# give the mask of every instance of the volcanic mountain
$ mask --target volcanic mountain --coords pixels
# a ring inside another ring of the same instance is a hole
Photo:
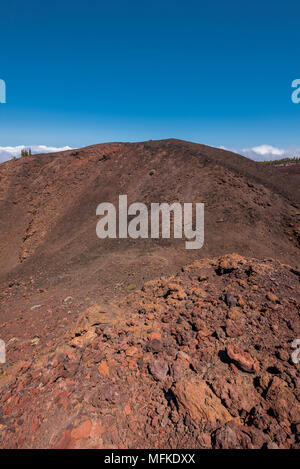
[[[136,447],[164,445],[170,447],[215,447],[297,447],[299,429],[292,412],[299,407],[297,391],[297,369],[289,354],[292,341],[298,338],[299,320],[300,173],[297,165],[288,170],[255,162],[231,152],[189,142],[170,139],[137,143],[108,143],[51,154],[35,155],[12,160],[0,165],[0,302],[0,338],[6,342],[7,364],[0,366],[0,423],[2,447]],[[200,250],[186,250],[184,239],[99,239],[96,235],[96,207],[103,202],[112,202],[117,208],[119,195],[128,195],[128,203],[205,203],[205,242]],[[137,389],[140,407],[133,411]],[[190,396],[206,396],[203,403]],[[36,440],[26,437],[36,432]],[[142,417],[137,428],[138,415]]]
[[[177,267],[194,258],[213,256],[233,251],[258,258],[273,257],[293,265],[297,264],[299,241],[296,236],[300,218],[298,205],[300,189],[299,178],[293,180],[275,168],[267,168],[242,156],[207,146],[172,139],[139,143],[113,143],[96,145],[80,149],[45,155],[36,155],[10,161],[0,165],[0,214],[1,280],[14,280],[31,275],[44,285],[71,280],[71,284],[96,284],[101,290],[127,280],[137,284],[154,275],[174,271]],[[205,206],[205,242],[201,251],[188,252],[182,240],[99,240],[96,235],[96,206],[102,202],[111,202],[117,205],[119,194],[128,194],[128,203],[143,202],[148,205],[154,202],[203,202]]]

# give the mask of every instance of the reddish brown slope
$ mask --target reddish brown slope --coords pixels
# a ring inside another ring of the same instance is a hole
[[[105,144],[49,155],[38,155],[0,164],[0,244],[1,254],[0,277],[0,323],[6,322],[4,340],[16,337],[28,342],[36,335],[40,336],[41,346],[57,340],[82,310],[96,301],[122,297],[130,285],[140,286],[147,280],[178,271],[180,267],[196,258],[204,258],[235,251],[241,254],[260,258],[271,257],[296,267],[299,263],[299,211],[296,207],[298,186],[293,182],[286,184],[275,168],[267,168],[239,155],[205,146],[176,140],[141,142]],[[118,194],[128,194],[129,202],[199,202],[205,202],[205,245],[200,251],[186,251],[183,240],[98,240],[95,230],[97,219],[95,212],[98,204],[104,201],[117,202]],[[72,295],[72,308],[62,300]],[[37,309],[30,309],[35,305],[42,305]],[[156,174],[149,175],[153,168]]]
[[[233,250],[258,257],[272,256],[292,264],[296,263],[296,239],[289,239],[285,232],[290,223],[299,223],[299,213],[283,195],[297,201],[299,189],[296,184],[284,184],[273,168],[266,168],[241,156],[201,145],[173,140],[132,144],[106,144],[50,155],[33,156],[0,165],[1,191],[0,223],[1,269],[2,276],[10,272],[15,276],[46,268],[48,276],[60,274],[65,270],[72,275],[75,270],[87,269],[85,277],[104,268],[108,274],[111,259],[121,257],[120,269],[126,269],[128,258],[150,256],[154,274],[163,264],[172,269],[173,265],[180,265],[187,256],[200,256],[185,250],[183,242],[126,241],[121,243],[114,241],[100,241],[95,234],[96,218],[95,211],[98,204],[103,201],[117,202],[118,194],[128,194],[129,202],[136,201],[149,203],[157,201],[204,202],[206,206],[205,246],[200,252],[201,256],[213,255]],[[151,169],[156,170],[153,176],[148,175]]]

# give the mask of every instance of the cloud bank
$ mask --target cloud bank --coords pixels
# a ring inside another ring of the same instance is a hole
[[[235,148],[226,148],[222,146],[220,148],[235,152],[247,157],[255,161],[276,160],[288,157],[300,156],[300,148],[295,148],[285,149],[266,144],[261,145],[250,148],[245,148],[241,149]]]
[[[16,146],[0,146],[0,162],[4,162],[13,158],[14,157],[19,157],[21,153],[21,149],[22,150],[30,147],[33,154],[46,153],[48,153],[69,150],[73,148],[69,146],[59,147],[58,147],[43,145],[37,145],[31,146],[20,145]]]

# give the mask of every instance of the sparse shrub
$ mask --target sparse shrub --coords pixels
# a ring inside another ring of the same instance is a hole
[[[156,171],[154,170],[156,169],[152,169],[149,171],[149,175],[152,176],[154,175]]]
[[[25,157],[33,155],[32,154],[31,148],[25,148],[21,150],[21,157]]]

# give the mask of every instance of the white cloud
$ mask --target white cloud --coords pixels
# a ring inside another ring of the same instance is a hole
[[[266,144],[261,145],[250,148],[239,149],[237,148],[225,148],[224,146],[220,146],[219,148],[237,153],[256,161],[273,160],[289,157],[300,156],[300,148],[294,148],[286,149],[278,148],[274,146]]]
[[[298,156],[300,152],[300,148],[290,149],[284,149],[275,147],[271,145],[264,144],[258,146],[247,149],[240,149],[239,153],[247,157],[256,161],[274,160],[283,158],[288,157]]]
[[[263,156],[268,155],[282,156],[285,152],[286,151],[272,146],[270,145],[259,145],[261,146],[253,147],[252,150],[253,152]]]
[[[31,146],[20,145],[16,146],[0,146],[0,162],[4,162],[14,157],[19,157],[21,153],[21,150],[25,149],[30,147],[33,154],[46,153],[56,152],[68,150],[73,149],[70,146],[58,147],[43,145],[35,145]]]

